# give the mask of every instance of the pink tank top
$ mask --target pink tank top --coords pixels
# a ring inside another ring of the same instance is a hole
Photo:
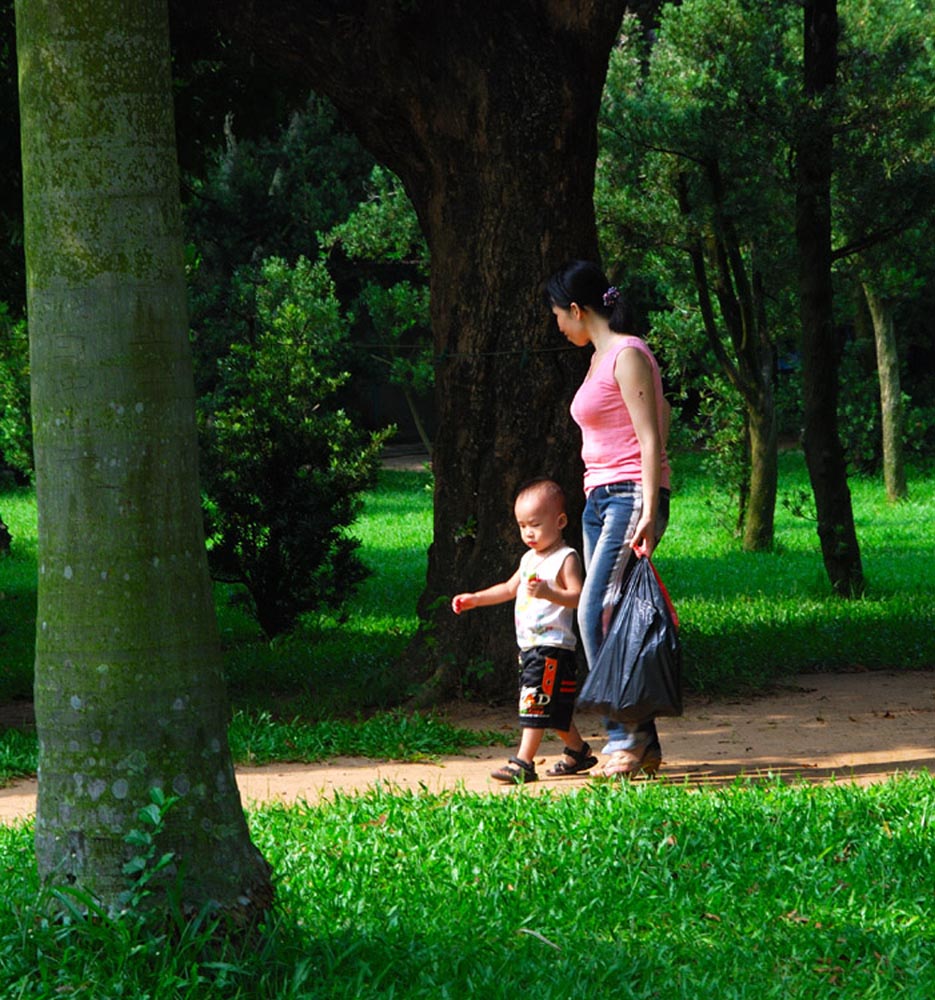
[[[642,482],[640,447],[629,412],[622,398],[619,386],[614,376],[615,364],[620,351],[630,347],[641,351],[651,362],[656,397],[660,436],[663,432],[664,397],[658,364],[648,346],[637,336],[623,336],[618,347],[606,353],[597,367],[580,386],[571,404],[571,415],[582,430],[582,457],[585,465],[584,486],[586,494],[598,486],[627,481]],[[670,470],[664,444],[662,450],[661,487],[670,488]]]

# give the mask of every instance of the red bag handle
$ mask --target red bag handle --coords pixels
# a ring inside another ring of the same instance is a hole
[[[646,551],[645,545],[633,548],[638,558],[645,558],[647,559],[655,577],[668,609],[674,625],[677,630],[679,627],[679,621],[678,616],[667,590],[656,568]]]

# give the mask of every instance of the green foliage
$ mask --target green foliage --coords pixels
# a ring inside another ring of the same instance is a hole
[[[0,0],[0,130],[0,302],[9,303],[17,315],[25,306],[25,262],[23,249],[22,180],[18,94],[18,77],[13,0]]]
[[[841,439],[850,467],[858,472],[872,474],[881,469],[882,459],[880,388],[875,369],[875,359],[868,365],[862,357],[864,344],[850,343],[845,347],[840,368],[842,390],[839,396],[838,415]]]
[[[410,389],[418,395],[428,394],[434,385],[434,370],[429,321],[429,290],[427,285],[414,285],[406,280],[387,287],[368,282],[364,287],[359,301],[366,308],[377,335],[383,339],[371,355],[389,367],[389,382]]]
[[[370,175],[365,198],[339,223],[333,226],[326,235],[318,235],[324,249],[332,249],[339,243],[349,259],[358,261],[393,262],[412,265],[424,274],[427,269],[429,253],[414,210],[399,179],[383,167],[375,166]]]
[[[218,577],[243,583],[249,593],[260,625],[269,637],[291,630],[302,612],[341,605],[363,578],[366,570],[355,552],[359,545],[345,531],[359,512],[361,492],[374,485],[380,449],[387,433],[368,435],[358,429],[336,402],[336,394],[349,377],[343,366],[346,355],[344,324],[327,271],[300,258],[294,268],[274,257],[263,265],[258,285],[242,279],[236,285],[239,311],[250,319],[236,331],[227,354],[218,361],[221,374],[216,391],[202,401],[200,414],[203,452],[202,474],[211,567]]]
[[[786,165],[794,111],[788,80],[796,65],[789,48],[796,9],[746,0],[723,3],[693,0],[661,10],[658,32],[649,46],[635,17],[625,19],[619,44],[612,54],[603,98],[596,198],[603,255],[621,266],[620,284],[640,283],[655,289],[656,307],[650,314],[650,340],[661,359],[668,382],[685,406],[697,442],[721,468],[716,482],[736,508],[731,521],[741,529],[747,510],[750,474],[749,422],[741,413],[756,413],[758,428],[774,417],[770,390],[777,345],[794,339],[796,310],[789,303],[793,280],[793,194]]]
[[[120,901],[127,910],[139,915],[145,908],[153,892],[151,884],[162,877],[174,865],[175,857],[174,852],[158,853],[158,838],[164,832],[166,816],[178,800],[178,796],[166,796],[162,788],[154,787],[150,789],[150,804],[139,810],[137,817],[139,825],[128,832],[123,840],[133,852],[121,870],[127,877],[129,884]]]
[[[303,110],[294,114],[274,138],[258,141],[238,139],[234,133],[236,119],[228,120],[225,131],[226,145],[216,153],[204,177],[188,176],[184,194],[187,238],[197,246],[205,261],[196,287],[195,327],[201,329],[203,316],[213,316],[226,305],[226,286],[237,269],[273,255],[293,261],[301,254],[314,260],[318,255],[317,235],[348,216],[363,197],[373,162],[350,131],[343,126],[329,101],[311,94]]]
[[[274,140],[240,142],[228,127],[227,142],[204,179],[191,178],[187,207],[193,338],[203,452],[202,470],[212,567],[218,578],[243,582],[267,637],[291,630],[302,613],[341,605],[365,576],[353,540],[344,531],[357,514],[360,492],[373,483],[376,455],[387,433],[363,435],[348,409],[353,376],[363,370],[362,353],[350,349],[346,335],[353,318],[345,319],[324,265],[308,263],[318,256],[320,235],[348,217],[363,197],[373,162],[341,124],[328,102],[313,96]]]
[[[251,837],[278,873],[278,907],[257,935],[220,934],[202,919],[161,938],[126,933],[127,924],[105,920],[55,924],[37,906],[29,827],[0,829],[0,861],[6,873],[4,905],[0,911],[0,975],[5,997],[50,1000],[64,995],[298,1000],[383,997],[420,998],[534,995],[546,1000],[620,992],[633,998],[710,996],[723,1000],[780,1000],[813,998],[929,1000],[935,987],[931,886],[935,880],[935,781],[921,775],[867,788],[847,783],[822,787],[741,780],[729,787],[701,789],[656,782],[623,787],[595,785],[579,794],[394,793],[384,789],[317,803],[263,808],[251,815]]]
[[[935,13],[930,4],[913,0],[883,7],[871,0],[848,0],[840,5],[841,33],[838,73],[839,127],[837,131],[834,218],[837,240],[860,255],[861,269],[883,296],[914,296],[924,275],[930,275],[933,268],[931,203],[935,193],[935,133],[932,110],[935,105],[935,62],[931,42],[935,28]]]
[[[741,247],[756,248],[760,266],[778,286],[789,269],[788,229],[791,208],[785,157],[795,89],[787,41],[795,30],[796,10],[786,5],[733,0],[728,3],[692,0],[662,10],[658,33],[649,48],[634,17],[626,18],[618,47],[612,53],[600,119],[601,154],[598,165],[596,202],[602,242],[609,258],[650,277],[678,308],[698,310],[686,248],[689,238],[718,233],[725,222],[736,228]]]
[[[927,463],[930,467],[935,453],[935,406],[919,406],[909,407],[906,422],[907,448],[918,464]]]
[[[37,586],[37,518],[35,492],[32,487],[8,487],[0,492],[0,511],[12,537],[11,550],[0,559],[0,702],[31,698],[33,693],[33,674],[35,654]]]
[[[696,432],[702,456],[701,467],[707,475],[709,485],[706,503],[718,525],[739,536],[742,527],[750,462],[746,444],[744,411],[736,391],[733,387],[712,376],[703,376],[698,383],[699,407]]]
[[[216,152],[204,176],[189,176],[184,187],[185,230],[190,245],[188,276],[191,295],[191,317],[197,393],[201,395],[215,391],[221,373],[218,362],[253,319],[245,310],[243,285],[260,281],[259,272],[264,259],[275,257],[294,264],[300,256],[315,261],[320,253],[319,235],[346,218],[365,195],[365,186],[374,162],[342,123],[328,100],[312,95],[302,111],[294,114],[273,138],[258,141],[237,139],[230,119],[225,126],[225,147]]]
[[[24,479],[31,479],[34,470],[30,408],[29,349],[26,319],[13,319],[6,304],[0,301],[0,460]]]
[[[696,264],[685,251],[696,244],[712,276],[716,273],[717,248],[730,233],[740,253],[727,281],[709,283],[710,326],[716,327],[728,358],[734,347],[726,336],[725,307],[745,271],[763,282],[765,323],[780,359],[792,353],[797,334],[792,155],[800,122],[802,61],[801,7],[769,0],[690,0],[662,7],[651,45],[634,16],[624,20],[619,44],[611,56],[603,102],[595,199],[603,256],[621,270],[616,283],[654,290],[651,340],[703,446],[710,442],[707,425],[728,400],[731,376],[701,320],[703,297],[698,295]],[[833,198],[837,268],[841,281],[867,280],[884,298],[916,304],[897,328],[902,350],[932,342],[923,296],[933,274],[931,201],[935,195],[935,61],[932,57],[935,9],[916,0],[893,6],[866,0],[842,0],[839,75],[834,112],[836,152]],[[874,470],[879,460],[879,402],[866,371],[847,366],[842,376],[842,433],[855,468]],[[780,379],[778,424],[783,432],[797,434],[801,422],[794,375]],[[930,395],[925,364],[907,368],[904,386],[916,408]],[[853,325],[855,296],[837,295],[837,318],[843,329]],[[723,481],[736,488],[733,466]],[[717,377],[716,393],[701,386]]]
[[[855,472],[864,475],[874,475],[881,470],[883,461],[879,382],[876,375],[873,345],[869,345],[870,358],[866,357],[868,346],[853,341],[845,346],[840,368],[842,389],[839,398],[838,414],[841,438],[850,467]],[[907,460],[922,464],[929,463],[935,452],[935,406],[913,405],[909,394],[903,391],[902,396],[905,413],[903,444]]]
[[[365,494],[363,513],[352,531],[361,543],[360,554],[370,573],[341,614],[323,612],[304,616],[295,632],[270,643],[257,638],[255,625],[221,593],[218,603],[227,675],[235,704],[249,706],[252,712],[270,711],[274,715],[314,720],[356,715],[362,711],[393,706],[408,697],[419,678],[403,671],[397,662],[415,633],[418,624],[416,610],[425,577],[428,545],[432,534],[432,498],[425,488],[429,476],[421,472],[382,470],[376,492]]]
[[[339,249],[363,275],[354,308],[358,314],[359,336],[367,343],[366,356],[376,364],[378,380],[388,375],[389,382],[402,389],[415,424],[429,454],[432,447],[414,399],[427,395],[434,385],[433,347],[430,324],[428,279],[429,251],[421,232],[415,211],[398,178],[378,165],[371,175],[367,196],[348,217],[320,238],[323,247],[331,252],[332,261]]]

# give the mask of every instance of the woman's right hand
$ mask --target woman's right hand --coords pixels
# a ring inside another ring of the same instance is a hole
[[[636,527],[634,533],[629,540],[630,547],[646,557],[651,557],[656,546],[657,540],[654,528],[654,519],[641,518]]]

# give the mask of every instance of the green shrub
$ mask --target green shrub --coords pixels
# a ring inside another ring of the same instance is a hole
[[[244,271],[235,286],[241,315],[246,318],[219,364],[218,388],[202,402],[200,417],[203,450],[202,469],[210,563],[217,578],[242,583],[249,592],[258,622],[269,637],[289,631],[302,612],[341,605],[367,572],[356,553],[359,543],[344,533],[359,512],[361,493],[375,484],[380,450],[388,432],[366,434],[336,404],[336,395],[348,377],[344,369],[345,325],[325,267],[300,259],[293,268],[277,257],[263,264],[256,285]]]

